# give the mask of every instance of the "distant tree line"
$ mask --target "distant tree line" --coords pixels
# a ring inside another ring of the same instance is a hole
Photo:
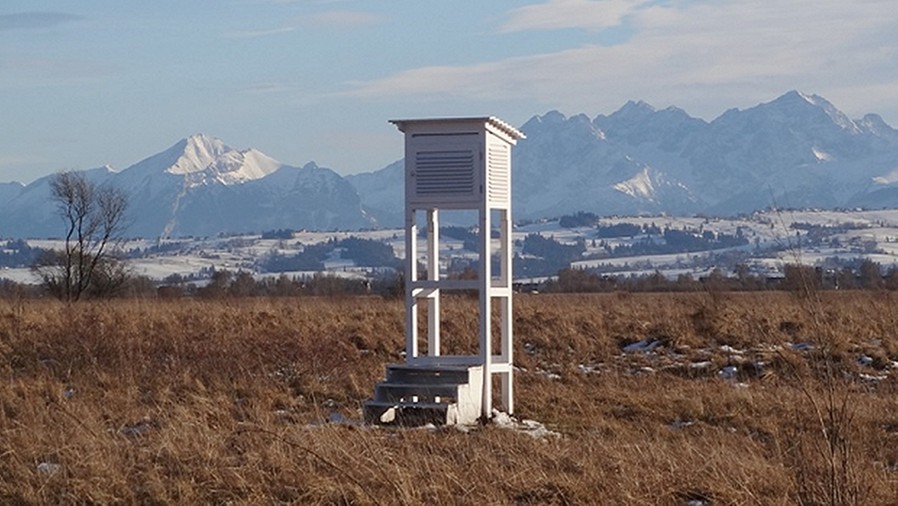
[[[782,276],[769,277],[765,275],[752,273],[744,264],[736,266],[733,272],[727,273],[720,269],[714,269],[706,276],[697,278],[690,274],[682,274],[674,278],[669,278],[658,271],[642,275],[618,276],[610,274],[602,274],[580,269],[566,268],[559,271],[557,276],[538,287],[539,291],[554,292],[611,292],[615,291],[634,292],[665,292],[705,290],[732,291],[782,290],[800,293],[806,293],[822,290],[881,290],[898,291],[898,267],[892,266],[884,272],[880,264],[868,259],[858,261],[856,268],[829,269],[797,264],[785,264]]]
[[[599,219],[595,213],[589,212],[579,211],[571,215],[564,215],[559,218],[559,226],[564,228],[587,227],[596,225]]]
[[[294,231],[290,229],[275,229],[261,232],[261,239],[267,240],[274,239],[288,240],[294,238]]]
[[[184,243],[177,241],[173,241],[163,242],[161,241],[155,244],[142,248],[138,247],[129,249],[126,254],[127,258],[143,258],[155,255],[161,255],[179,252],[184,247]]]
[[[124,298],[151,298],[156,296],[158,282],[148,277],[140,275],[128,274],[116,280],[114,286],[105,278],[105,274],[98,273],[95,288],[91,288],[83,293],[83,298],[101,299]],[[65,300],[57,291],[43,283],[39,284],[21,283],[2,278],[2,272],[0,272],[0,298],[45,298],[50,297]]]
[[[17,268],[24,268],[31,267],[39,257],[49,251],[41,248],[29,246],[26,241],[19,239],[6,241],[5,245],[0,245],[0,267]]]
[[[403,294],[403,277],[397,272],[387,273],[372,279],[347,278],[325,273],[317,273],[300,276],[289,276],[285,274],[275,277],[256,278],[252,273],[244,271],[215,270],[206,284],[199,284],[191,282],[164,284],[157,289],[157,296],[164,298],[189,297],[209,298],[264,297],[329,296],[376,295],[387,297],[397,297]]]
[[[660,235],[660,229],[652,225],[650,229],[646,224],[642,226],[630,223],[616,223],[618,224],[600,225],[596,227],[596,237],[601,238],[611,238],[634,237],[641,234],[652,235]]]
[[[898,291],[898,266],[883,271],[881,265],[868,259],[857,261],[856,266],[833,269],[795,264],[785,264],[783,275],[771,277],[751,272],[745,264],[739,264],[731,273],[715,268],[707,276],[697,277],[687,273],[671,278],[658,271],[640,275],[619,276],[569,268],[560,269],[550,280],[528,288],[544,292],[675,292],[708,290],[717,291],[747,291],[778,290],[805,293],[821,290],[881,290]],[[326,273],[295,276],[258,277],[249,272],[209,269],[205,279],[175,275],[169,277],[160,284],[144,276],[128,276],[115,292],[106,293],[104,297],[129,298],[162,298],[185,297],[210,298],[378,295],[385,297],[400,297],[405,291],[402,271],[388,271],[371,279],[346,278]],[[0,298],[37,298],[49,295],[44,287],[0,279]],[[449,276],[460,279],[477,278],[476,267],[468,266]]]

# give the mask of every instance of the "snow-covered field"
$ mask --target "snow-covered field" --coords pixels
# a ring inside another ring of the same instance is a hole
[[[715,259],[724,254],[739,254],[754,271],[776,272],[786,263],[818,265],[825,261],[865,258],[879,263],[885,269],[898,264],[898,210],[860,211],[803,211],[762,212],[734,219],[660,216],[601,218],[598,224],[605,226],[625,223],[643,227],[710,232],[730,235],[741,234],[749,244],[706,251],[649,255],[610,256],[606,249],[646,240],[646,236],[601,238],[596,227],[562,228],[557,220],[543,220],[515,227],[513,234],[515,254],[526,256],[522,249],[523,239],[530,234],[538,234],[564,244],[586,244],[581,259],[569,264],[575,268],[612,272],[618,275],[643,274],[659,271],[671,278],[687,273],[695,277],[703,276],[716,266]],[[259,261],[270,255],[295,255],[309,245],[352,237],[379,241],[390,245],[397,258],[405,258],[404,230],[399,229],[345,232],[296,232],[291,239],[262,239],[260,235],[249,235],[194,239],[174,239],[160,243],[148,240],[133,240],[124,244],[121,250],[133,252],[128,262],[134,273],[161,280],[173,275],[201,279],[214,270],[246,271],[260,278],[280,274],[265,272],[259,268]],[[350,260],[341,257],[337,249],[323,262],[327,272],[342,276],[361,277],[371,275],[376,269],[357,266]],[[476,260],[477,253],[464,248],[463,240],[442,236],[440,260],[444,269],[457,260]],[[23,283],[34,283],[38,280],[28,268],[2,268],[0,277]],[[58,240],[30,240],[29,246],[60,249],[63,244]],[[420,261],[426,260],[426,240],[418,240]],[[309,272],[290,272],[286,275],[305,275]]]

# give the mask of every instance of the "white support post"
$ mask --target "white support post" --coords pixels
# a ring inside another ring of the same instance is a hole
[[[509,240],[510,234],[509,211],[506,209],[500,209],[500,242],[499,246],[500,264],[500,277],[499,282],[500,286],[505,287],[510,286],[511,259],[511,245]]]
[[[406,315],[406,362],[411,361],[418,356],[418,332],[417,325],[418,311],[417,300],[413,286],[418,277],[417,266],[417,231],[416,210],[412,208],[406,208],[406,268],[407,277],[405,281]]]
[[[481,413],[484,419],[489,419],[492,414],[492,357],[491,314],[492,287],[491,262],[491,211],[487,202],[480,208],[480,250],[479,254],[480,262],[479,276],[480,288],[479,298],[480,324],[480,349],[483,371],[482,409]]]
[[[439,250],[439,211],[435,207],[427,211],[428,222],[427,226],[428,252],[428,280],[436,282],[440,281]],[[440,356],[440,288],[435,288],[432,294],[428,299],[428,342],[427,355],[432,356]]]
[[[501,284],[506,291],[502,298],[501,311],[501,354],[503,361],[509,365],[513,363],[512,300],[512,250],[510,209],[506,208],[501,211],[501,229],[500,233],[501,255]],[[508,414],[514,413],[513,396],[513,367],[509,367],[507,371],[501,375],[502,402]]]

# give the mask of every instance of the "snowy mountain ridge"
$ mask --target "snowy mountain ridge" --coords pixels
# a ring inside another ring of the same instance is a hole
[[[771,101],[742,110],[732,108],[711,121],[695,118],[676,106],[658,109],[643,101],[629,101],[610,115],[565,115],[555,110],[533,117],[519,128],[528,136],[514,147],[512,166],[513,211],[515,220],[531,220],[587,211],[602,216],[668,215],[691,216],[696,214],[730,216],[772,207],[809,208],[898,208],[898,132],[872,112],[854,121],[823,97],[792,90]],[[344,177],[310,162],[301,167],[283,164],[254,149],[237,150],[210,136],[198,133],[117,173],[107,166],[84,172],[95,182],[118,186],[128,194],[133,216],[132,235],[146,237],[202,236],[283,228],[321,230],[403,226],[404,166],[402,159],[378,170]],[[28,185],[0,184],[0,237],[51,237],[59,233],[60,223],[49,197],[49,178],[42,178]]]
[[[898,207],[898,132],[873,113],[854,121],[823,97],[791,91],[771,101],[744,110],[730,109],[711,121],[695,118],[675,106],[657,109],[643,101],[629,101],[611,115],[599,115],[592,119],[582,113],[568,117],[555,110],[532,118],[519,128],[528,136],[513,149],[513,208],[516,219],[539,219],[588,210],[601,216],[658,214],[685,215],[703,214],[728,216],[771,207],[815,208]],[[393,168],[349,177],[359,192],[363,203],[383,224],[401,225],[394,218],[402,203],[402,173]],[[384,206],[394,201],[394,209]]]

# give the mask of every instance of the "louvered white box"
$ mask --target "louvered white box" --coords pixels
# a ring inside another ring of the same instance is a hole
[[[524,135],[506,123],[494,117],[476,117],[472,118],[453,118],[398,120],[390,121],[405,133],[406,206],[417,209],[432,208],[461,209],[495,208],[508,208],[510,204],[511,166],[511,146]]]
[[[405,135],[405,237],[406,361],[409,366],[431,368],[440,376],[447,372],[446,368],[461,367],[470,375],[477,371],[478,381],[466,390],[470,395],[463,412],[479,409],[484,421],[492,415],[493,375],[499,375],[503,405],[508,413],[513,413],[512,274],[511,147],[525,135],[495,117],[429,119],[391,120]],[[477,279],[451,279],[440,274],[440,213],[442,209],[476,210],[478,216],[477,239]],[[476,290],[478,294],[479,334],[480,351],[475,355],[444,355],[441,351],[441,332],[440,303],[442,291]],[[419,272],[418,215],[426,211],[426,239],[425,272]],[[498,353],[493,344],[492,308],[495,301],[499,306]],[[427,329],[419,329],[419,305],[426,301]],[[429,398],[422,394],[408,394],[414,403],[408,409],[425,409],[420,400]],[[403,385],[389,388],[420,392],[417,385]],[[420,345],[420,330],[426,331],[426,355]],[[491,263],[495,254],[499,261],[495,274]],[[493,240],[493,230],[498,230],[498,241]]]

